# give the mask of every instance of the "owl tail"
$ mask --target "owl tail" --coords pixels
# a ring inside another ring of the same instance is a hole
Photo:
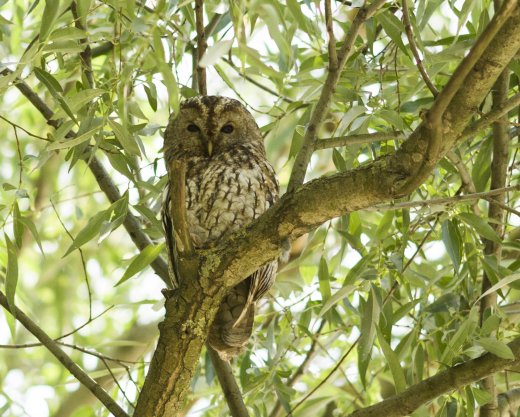
[[[249,280],[245,280],[233,288],[230,292],[224,299],[218,311],[209,333],[208,341],[211,347],[217,351],[220,357],[224,360],[229,360],[233,357],[238,355],[245,347],[252,333],[254,317],[254,302],[249,300],[249,289],[250,285]]]

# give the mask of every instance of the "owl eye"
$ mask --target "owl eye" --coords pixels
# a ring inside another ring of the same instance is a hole
[[[233,132],[234,131],[234,127],[230,124],[226,124],[228,125],[224,125],[220,130],[222,133],[226,133],[228,134]]]
[[[200,128],[196,125],[192,123],[187,126],[187,130],[190,132],[199,132],[200,130]]]

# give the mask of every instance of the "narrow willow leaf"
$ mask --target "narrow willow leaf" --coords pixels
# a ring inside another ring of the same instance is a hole
[[[86,243],[91,240],[98,235],[104,222],[108,221],[110,217],[111,213],[111,209],[110,209],[99,212],[91,218],[90,218],[87,224],[78,234],[71,245],[63,256],[65,257],[73,251],[79,248]]]
[[[50,35],[49,40],[55,41],[58,40],[64,40],[64,39],[68,40],[81,39],[86,37],[86,31],[73,27],[66,27],[64,28],[60,28],[56,30]]]
[[[500,244],[502,242],[500,238],[489,224],[482,218],[472,213],[461,213],[456,216],[459,218],[472,228],[482,237],[492,241]]]
[[[513,274],[505,277],[498,282],[482,294],[475,302],[476,303],[482,299],[484,297],[498,290],[511,283],[520,279],[520,273],[516,273],[518,274]]]
[[[404,32],[404,27],[401,21],[391,13],[379,13],[376,17],[386,33],[399,48],[403,51],[405,55],[409,55],[409,50],[405,46],[403,42],[401,37]]]
[[[364,313],[361,319],[361,327],[360,331],[361,335],[359,340],[358,349],[358,353],[362,361],[366,360],[369,356],[374,343],[376,332],[376,328],[375,323],[378,321],[380,313],[380,309],[375,297],[373,290],[372,289],[365,305]]]
[[[30,231],[38,246],[42,254],[43,255],[45,254],[44,253],[40,237],[35,225],[32,220],[28,217],[21,216],[20,218],[20,222]]]
[[[492,337],[484,337],[486,338],[481,338],[476,341],[476,344],[484,348],[488,352],[492,353],[492,354],[501,358],[511,360],[515,359],[515,357],[508,345]]]
[[[6,243],[7,251],[7,265],[5,285],[6,296],[9,307],[12,314],[14,314],[15,310],[15,295],[17,286],[18,278],[18,256],[17,249],[15,245],[9,238],[6,233],[4,234]]]
[[[490,402],[492,398],[492,395],[488,392],[484,390],[476,388],[472,388],[473,395],[478,405],[482,406]]]
[[[50,93],[53,97],[58,103],[65,113],[77,124],[77,121],[72,111],[65,100],[62,95],[63,90],[61,86],[57,80],[49,73],[35,66],[34,71],[37,78],[46,86]]]
[[[350,285],[343,287],[331,296],[323,305],[321,309],[318,314],[319,317],[323,316],[327,311],[354,291],[357,287],[353,285]]]
[[[320,291],[322,296],[322,301],[325,302],[331,298],[330,278],[328,268],[327,262],[323,256],[320,260],[318,274]]]
[[[380,347],[382,351],[393,377],[395,389],[396,389],[397,393],[401,392],[405,390],[407,385],[405,376],[402,368],[400,364],[397,356],[388,343],[380,330],[379,326],[376,326],[377,335]]]
[[[116,137],[123,147],[123,148],[128,154],[133,155],[140,156],[140,151],[138,146],[135,140],[131,134],[120,124],[112,120],[108,119],[108,123],[110,127],[113,131]]]
[[[60,4],[59,0],[45,0],[45,5],[44,10],[42,16],[39,37],[39,41],[44,42],[52,30],[57,19],[59,14],[59,8]]]
[[[476,326],[476,323],[472,320],[468,318],[467,320],[463,321],[459,328],[452,337],[449,342],[445,349],[441,358],[441,362],[450,366],[452,358],[456,355],[467,340],[469,335],[472,333]]]
[[[134,257],[121,279],[114,285],[117,286],[121,284],[142,270],[157,258],[162,251],[164,247],[164,243],[157,245],[149,245],[142,251]]]
[[[67,139],[63,141],[51,143],[47,148],[47,150],[56,150],[68,148],[71,148],[78,145],[83,143],[89,140],[99,131],[101,127],[100,125],[96,125],[95,127],[78,136],[73,139]]]
[[[21,248],[22,244],[22,240],[24,227],[22,222],[21,221],[21,217],[22,217],[20,213],[19,208],[17,201],[14,202],[13,215],[13,234],[15,238],[16,247]]]
[[[200,61],[199,64],[200,67],[205,67],[213,65],[223,56],[229,51],[233,43],[233,40],[223,40],[225,41],[220,41],[209,47]]]
[[[458,229],[455,223],[451,220],[445,220],[442,225],[441,231],[442,235],[442,239],[448,253],[453,263],[455,272],[459,272],[461,262],[462,254],[462,240]]]

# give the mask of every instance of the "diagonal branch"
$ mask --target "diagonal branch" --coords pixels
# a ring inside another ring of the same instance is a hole
[[[296,157],[288,185],[288,192],[293,193],[304,181],[307,167],[313,152],[318,129],[328,108],[343,69],[350,55],[359,31],[364,22],[374,15],[377,11],[385,2],[385,0],[376,0],[369,6],[365,6],[359,9],[357,14],[352,23],[350,28],[343,41],[343,45],[337,56],[337,67],[329,67],[328,73],[319,99],[313,111],[304,136],[302,145]]]
[[[478,358],[450,368],[413,386],[400,393],[372,406],[356,411],[347,417],[377,417],[381,416],[390,417],[399,417],[409,415],[420,406],[442,395],[461,387],[477,381],[487,376],[519,364],[520,362],[520,339],[516,339],[508,345],[516,356],[514,360],[502,359],[488,353]]]
[[[67,370],[96,396],[115,417],[129,417],[127,413],[118,405],[102,387],[98,384],[62,350],[54,340],[49,336],[34,322],[22,311],[18,307],[14,307],[14,312],[9,308],[7,298],[1,290],[0,293],[0,304],[8,311],[31,333],[60,361]]]
[[[410,20],[408,8],[406,0],[402,0],[402,6],[403,18],[405,29],[406,34],[408,39],[410,49],[415,59],[418,68],[423,80],[435,98],[438,94],[438,91],[431,80],[425,68],[420,56],[415,40]]]

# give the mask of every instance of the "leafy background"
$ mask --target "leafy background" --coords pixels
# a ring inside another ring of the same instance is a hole
[[[195,37],[194,1],[75,1],[76,13],[70,13],[71,1],[0,0],[0,72],[5,66],[15,73],[0,78],[0,127],[4,145],[0,157],[1,281],[9,298],[55,338],[74,332],[62,339],[73,359],[111,390],[118,402],[131,409],[144,378],[162,311],[161,279],[147,266],[158,255],[166,256],[158,214],[165,174],[161,151],[163,127],[181,99],[196,95],[193,71]],[[283,416],[296,405],[295,416],[320,415],[336,407],[341,414],[377,402],[447,367],[489,351],[504,358],[511,354],[505,343],[518,333],[519,212],[506,211],[504,240],[488,225],[486,200],[459,202],[452,197],[468,191],[489,191],[492,154],[490,130],[484,130],[455,150],[455,158],[445,158],[426,182],[402,203],[351,213],[327,223],[293,243],[291,260],[280,272],[275,287],[258,307],[255,334],[247,351],[233,365],[252,416]],[[328,65],[324,5],[312,0],[206,2],[205,6],[206,22],[211,30],[206,57],[209,93],[234,97],[246,104],[264,133],[267,152],[284,191],[311,111],[320,94]],[[404,33],[401,5],[391,2],[365,25],[343,72],[319,138],[376,133],[411,132],[433,99],[418,71]],[[96,416],[108,413],[80,390],[78,382],[41,347],[29,347],[34,338],[4,311],[0,312],[0,413],[11,416]],[[439,90],[443,86],[493,14],[492,1],[418,1],[410,5],[411,22],[427,71]],[[318,150],[313,156],[306,179],[355,167],[395,150],[401,139],[388,137],[384,140]],[[186,407],[186,416],[219,416],[229,415],[209,359],[203,356]],[[490,397],[477,383],[443,397],[414,412],[413,416],[469,416]],[[86,164],[96,155],[122,193],[122,198],[110,205]],[[478,305],[484,271],[498,288],[499,306],[479,327]],[[52,109],[61,128],[50,127],[30,102],[12,85],[17,75]],[[153,244],[140,255],[121,224],[127,212],[136,215]],[[362,2],[340,3],[332,2],[335,37],[341,39]],[[512,131],[506,185],[518,185],[518,138]],[[94,86],[82,71],[80,53],[91,46]],[[502,260],[483,254],[483,238],[502,243]],[[500,393],[519,385],[515,371],[497,376]],[[518,93],[519,64],[512,62],[510,90]],[[518,207],[518,190],[507,194],[507,207]],[[419,204],[435,198],[448,198],[440,204]],[[65,136],[71,128],[78,133],[72,141]],[[490,98],[482,104],[481,112],[490,110]]]

